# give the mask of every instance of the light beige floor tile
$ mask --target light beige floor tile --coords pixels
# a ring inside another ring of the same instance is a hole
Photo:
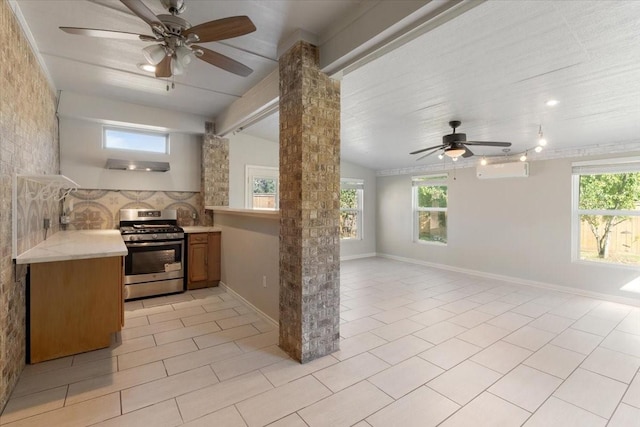
[[[426,387],[422,387],[401,398],[368,418],[366,421],[374,427],[428,427],[437,425],[461,407],[457,404],[436,392]]]
[[[393,365],[416,355],[434,346],[426,341],[412,335],[408,335],[371,350],[370,353],[390,364]]]
[[[332,394],[330,390],[312,376],[307,376],[291,382],[272,390],[267,391],[237,404],[236,407],[249,427],[259,426],[263,426],[308,406]]]
[[[530,412],[535,411],[557,388],[562,383],[561,379],[526,366],[520,365],[496,382],[488,391]]]
[[[635,307],[616,327],[617,331],[631,334],[640,335],[640,309]]]
[[[424,299],[420,299],[413,303],[405,305],[406,308],[420,312],[424,312],[440,306],[446,303],[443,301],[432,298],[426,298]]]
[[[413,390],[425,384],[432,379],[441,374],[444,370],[418,357],[413,357],[387,369],[369,378],[370,382],[395,399],[398,399]]]
[[[154,335],[157,345],[161,345],[196,337],[220,331],[221,329],[216,322],[208,322],[165,332],[161,332]]]
[[[74,405],[65,407],[44,413],[12,423],[9,427],[51,427],[55,426],[76,427],[85,427],[120,415],[120,401],[118,392]]]
[[[444,321],[415,332],[413,335],[437,345],[468,330],[467,328],[445,321]]]
[[[175,319],[164,322],[151,324],[149,325],[126,329],[121,332],[122,340],[126,342],[137,338],[149,336],[153,341],[153,334],[180,329],[184,327],[183,323],[179,319]]]
[[[124,326],[123,325],[123,330],[136,327],[148,325],[149,324],[148,317],[146,316],[142,316],[140,317],[135,317],[127,319]]]
[[[244,325],[238,327],[220,331],[200,336],[193,338],[199,349],[201,349],[226,343],[232,341],[256,335],[260,333],[253,325]]]
[[[302,364],[292,359],[287,359],[261,369],[261,371],[274,386],[278,387],[292,381],[338,363],[338,360],[333,357],[333,355],[330,355],[319,358],[307,363]]]
[[[383,345],[387,343],[387,341],[369,332],[364,332],[364,333],[348,338],[344,339],[340,341],[340,350],[332,354],[335,357],[340,360],[344,360]]]
[[[539,329],[558,334],[565,330],[575,322],[575,320],[547,313],[545,313],[527,325]]]
[[[492,426],[509,427],[519,427],[530,415],[530,413],[495,396],[485,392],[469,403],[440,425],[444,427]]]
[[[233,358],[212,363],[211,365],[214,371],[220,380],[224,381],[230,378],[244,374],[288,359],[288,355],[282,351],[278,346],[271,346],[252,352],[248,352]]]
[[[117,371],[117,363],[116,358],[109,358],[83,364],[55,370],[36,375],[22,376],[18,382],[12,393],[12,398],[18,397],[37,392],[58,387],[90,378]]]
[[[25,377],[27,376],[41,374],[52,371],[72,366],[74,356],[70,356],[62,358],[56,359],[35,364],[27,364],[21,374],[21,377]]]
[[[428,383],[427,385],[460,405],[464,405],[484,391],[501,377],[500,374],[474,362],[470,361],[465,361],[457,366],[447,371]]]
[[[487,324],[481,324],[473,328],[472,328],[465,332],[457,335],[457,338],[466,341],[479,347],[486,348],[510,333],[510,331],[502,329],[498,327]]]
[[[444,310],[438,307],[424,312],[411,317],[410,319],[421,324],[425,326],[431,326],[448,319],[454,317],[456,314],[450,311]]]
[[[175,310],[168,312],[160,313],[147,316],[150,324],[161,323],[186,317],[194,316],[200,314],[205,313],[205,311],[200,305],[196,305],[196,306]]]
[[[18,420],[56,409],[60,408],[64,406],[67,389],[67,385],[27,395],[23,397],[10,399],[7,403],[0,417],[0,425],[2,425]]]
[[[138,308],[137,306],[133,306],[136,308],[128,309],[125,308],[125,324],[130,319],[143,316],[147,316],[159,313],[170,312],[174,310],[171,305],[162,305],[148,308],[141,307],[143,308]]]
[[[261,317],[254,313],[249,313],[249,314],[232,317],[225,318],[217,321],[216,323],[220,326],[221,329],[227,329],[234,328],[240,326],[250,324],[262,320]]]
[[[178,294],[163,296],[152,298],[142,300],[143,307],[147,308],[161,305],[164,306],[168,305],[173,309],[169,304],[172,304],[180,302],[191,301],[194,299],[191,293],[181,293],[183,294]]]
[[[242,418],[235,407],[236,406],[230,406],[226,408],[184,424],[183,427],[212,427],[216,426],[225,427],[246,427],[247,425]]]
[[[306,408],[299,411],[298,413],[310,427],[343,427],[351,426],[369,416],[393,401],[391,398],[371,384],[366,381],[363,381],[328,397]]]
[[[640,335],[625,333],[614,330],[602,341],[601,346],[612,350],[617,351],[636,357],[640,357]]]
[[[597,347],[580,366],[582,368],[625,383],[629,384],[640,367],[640,358],[638,358],[601,347]]]
[[[470,310],[447,320],[450,322],[467,328],[472,328],[481,324],[489,320],[495,316],[475,310]]]
[[[340,326],[340,335],[345,338],[349,338],[362,333],[370,331],[374,329],[379,328],[385,325],[384,323],[374,319],[367,317],[364,318],[345,323]]]
[[[552,309],[549,313],[577,320],[578,319],[591,311],[595,306],[599,304],[599,301],[584,299],[578,299],[579,297],[574,297],[569,301]]]
[[[194,420],[251,397],[259,394],[273,388],[267,379],[260,372],[252,372],[252,373],[219,383],[212,386],[183,395],[176,399],[181,413],[185,422]]]
[[[538,350],[554,338],[557,334],[531,327],[527,325],[521,328],[509,335],[503,338],[503,340],[512,344],[534,351]]]
[[[208,365],[188,371],[149,382],[121,391],[122,410],[124,414],[154,404],[218,383],[218,379]]]
[[[444,369],[449,369],[470,357],[482,349],[479,347],[456,338],[452,338],[418,355],[422,358]]]
[[[221,304],[225,302],[217,295],[210,294],[199,298],[194,298],[194,300],[174,303],[173,302],[172,307],[176,310],[180,310],[198,306],[203,307],[203,309],[207,306],[214,304]],[[237,301],[233,301],[233,306],[242,305]],[[192,292],[198,292],[196,291],[189,292],[193,294]],[[228,308],[233,308],[232,306]]]
[[[529,302],[522,305],[520,305],[511,310],[511,312],[533,318],[536,318],[551,310],[551,307],[533,302]]]
[[[256,335],[235,341],[236,344],[242,351],[247,352],[254,351],[266,347],[274,345],[278,345],[279,341],[279,331],[274,330],[262,334]]]
[[[518,292],[514,292],[503,296],[498,300],[500,301],[518,305],[524,304],[535,299],[535,296],[531,295],[532,294]]]
[[[279,420],[273,423],[269,424],[269,427],[308,427],[307,425],[298,414],[292,414]],[[353,427],[364,427],[362,426],[354,425]]]
[[[604,319],[589,315],[585,315],[571,325],[571,328],[598,335],[603,336],[607,336],[616,326],[618,322],[610,320]]]
[[[201,306],[208,312],[212,312],[220,310],[231,309],[243,305],[239,301],[235,300],[231,300],[229,301],[222,301],[205,304]]]
[[[484,350],[476,354],[469,359],[473,361],[500,373],[505,374],[510,371],[533,353],[532,351],[523,348],[503,341],[498,341]]]
[[[410,309],[406,307],[399,307],[371,316],[371,317],[375,319],[383,322],[389,324],[393,323],[398,321],[415,315],[419,313],[418,311]]]
[[[132,369],[115,372],[70,384],[65,405],[70,405],[122,390],[131,387],[165,377],[167,376],[163,363],[159,361]]]
[[[229,343],[207,348],[168,358],[163,361],[168,375],[172,375],[210,364],[219,361],[228,359],[242,354],[242,352],[234,342]]]
[[[340,316],[343,319],[348,322],[351,321],[367,317],[376,314],[383,312],[384,311],[376,307],[368,306],[365,306],[352,309],[348,309],[344,311],[341,311]]]
[[[201,314],[196,315],[182,318],[182,322],[186,327],[204,323],[208,323],[232,317],[238,317],[239,315],[233,308],[231,309],[225,309],[209,312],[204,312]]]
[[[578,369],[555,391],[554,396],[605,418],[611,417],[618,403],[627,389],[627,385],[592,372],[581,369]]]
[[[627,391],[622,400],[624,402],[637,408],[640,408],[640,374],[636,374],[635,378],[634,378],[629,386]]]
[[[158,427],[172,427],[182,425],[182,419],[175,400],[171,399],[145,408],[116,417],[95,425],[95,427],[145,427],[149,426]]]
[[[119,370],[123,370],[179,355],[198,350],[193,340],[183,340],[138,351],[125,354],[118,356],[118,366]]]
[[[552,426],[573,427],[604,427],[608,421],[605,419],[552,396],[531,416],[524,425],[526,427],[548,427]]]
[[[145,336],[125,341],[119,341],[114,343],[108,348],[83,353],[73,356],[73,366],[102,359],[114,357],[123,354],[148,348],[154,347],[156,344],[152,336]]]
[[[534,318],[530,317],[520,314],[509,311],[493,318],[486,322],[489,324],[510,331],[515,331],[534,320]]]
[[[363,354],[356,356],[323,369],[312,374],[334,392],[336,392],[352,385],[389,367],[390,365],[378,358],[368,353]]]
[[[240,306],[234,308],[234,309],[238,314],[242,315],[254,312],[249,307],[242,305]]]
[[[388,341],[392,341],[404,336],[411,334],[424,328],[424,325],[421,324],[408,319],[404,319],[370,331],[375,334]]]
[[[587,355],[593,351],[603,339],[601,336],[573,329],[567,329],[550,342],[552,344],[563,348]]]
[[[407,298],[401,297],[394,298],[387,298],[382,301],[374,303],[373,306],[383,310],[388,310],[409,304],[410,304],[416,301]],[[389,289],[388,286],[384,288]]]
[[[259,332],[263,333],[275,330],[278,330],[278,325],[274,322],[275,323],[268,322],[263,319],[256,322],[252,322],[251,325],[255,327]]]
[[[514,308],[515,305],[499,301],[493,301],[488,303],[487,303],[475,308],[475,310],[495,316],[500,315]]]
[[[588,314],[602,319],[611,320],[618,322],[622,320],[632,311],[633,307],[626,305],[613,302],[606,301],[602,301],[598,306],[591,310]]]
[[[455,313],[456,314],[461,314],[468,311],[480,306],[481,304],[469,300],[461,299],[461,300],[453,302],[443,305],[439,307],[440,309]]]
[[[640,409],[622,403],[616,410],[613,416],[607,426],[610,427],[637,427],[640,423]]]
[[[585,357],[584,355],[579,353],[568,350],[549,344],[540,349],[523,362],[524,364],[542,371],[560,378],[565,379],[578,367]]]
[[[466,298],[467,300],[481,304],[485,305],[498,299],[500,296],[495,294],[487,291],[472,295]],[[506,304],[505,302],[500,304]],[[507,304],[512,306],[512,304]]]

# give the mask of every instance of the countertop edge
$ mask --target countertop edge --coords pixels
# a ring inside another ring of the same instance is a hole
[[[205,209],[213,211],[214,213],[234,215],[243,216],[247,216],[259,218],[276,219],[280,219],[280,210],[264,210],[250,209],[232,208],[225,206],[205,206]]]

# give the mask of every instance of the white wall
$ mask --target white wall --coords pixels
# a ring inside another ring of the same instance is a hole
[[[640,275],[640,270],[595,264],[575,263],[571,261],[571,158],[531,162],[530,177],[492,180],[478,180],[475,176],[475,168],[458,169],[453,180],[453,172],[449,172],[448,244],[444,246],[412,243],[412,218],[411,175],[400,176],[378,177],[378,202],[377,249],[378,253],[532,281],[618,296],[640,299],[638,294],[619,289]]]
[[[245,208],[245,169],[246,165],[277,167],[279,166],[279,144],[275,142],[242,133],[228,136],[229,142],[229,206],[236,208]]]
[[[364,180],[363,202],[364,202],[362,240],[341,240],[340,251],[341,259],[347,259],[368,256],[374,256],[376,252],[376,203],[377,197],[376,180],[375,171],[343,160],[341,162],[341,178],[345,178],[360,179]]]
[[[60,143],[61,173],[78,183],[80,187],[92,189],[168,191],[200,191],[200,179],[202,135],[170,132],[170,154],[140,153],[124,150],[106,150],[102,148],[102,123],[72,118],[60,118]],[[105,165],[108,158],[131,160],[165,161],[170,163],[171,170],[167,172],[154,172],[107,170]]]

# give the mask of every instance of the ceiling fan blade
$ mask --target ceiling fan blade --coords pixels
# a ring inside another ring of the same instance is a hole
[[[200,46],[191,45],[195,52],[198,50],[202,51],[202,55],[196,54],[196,57],[210,64],[232,73],[245,77],[251,74],[254,70],[226,56]]]
[[[125,6],[149,25],[153,28],[165,29],[164,25],[152,11],[140,0],[120,0]]]
[[[465,145],[486,146],[507,147],[509,147],[513,144],[509,142],[504,142],[482,141],[465,141],[464,143]]]
[[[171,63],[172,57],[170,56],[165,56],[165,57],[157,66],[156,64],[155,76],[159,78],[168,77],[166,78],[171,77],[172,73],[171,72]]]
[[[155,37],[151,36],[133,33],[117,31],[97,29],[73,27],[58,27],[63,31],[69,34],[93,37],[128,40],[157,41]]]
[[[465,147],[465,152],[463,153],[461,157],[466,158],[473,156],[475,154],[467,147]]]
[[[416,159],[416,161],[419,161],[439,151],[440,146],[438,149],[434,149],[434,150]]]
[[[410,155],[417,154],[433,149],[440,148],[444,148],[448,145],[443,144],[439,144],[441,145],[438,145],[426,148],[409,153]]]
[[[253,32],[256,28],[252,21],[246,16],[235,16],[202,23],[184,31],[183,34],[187,37],[192,34],[198,35],[197,42],[203,43],[227,39],[244,35]]]

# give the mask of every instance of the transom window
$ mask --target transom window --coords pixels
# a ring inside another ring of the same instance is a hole
[[[431,175],[429,176],[418,176],[412,178],[414,217],[414,241],[417,242],[443,244],[447,244],[447,212],[448,204],[447,175]]]
[[[341,179],[340,204],[340,239],[362,240],[363,199],[364,185],[364,181],[359,179]]]
[[[103,129],[103,148],[108,149],[116,149],[165,154],[169,154],[169,133],[164,133],[113,127],[105,127]]]
[[[580,260],[640,266],[640,158],[591,162],[580,162],[572,164],[573,182],[573,260]]]

